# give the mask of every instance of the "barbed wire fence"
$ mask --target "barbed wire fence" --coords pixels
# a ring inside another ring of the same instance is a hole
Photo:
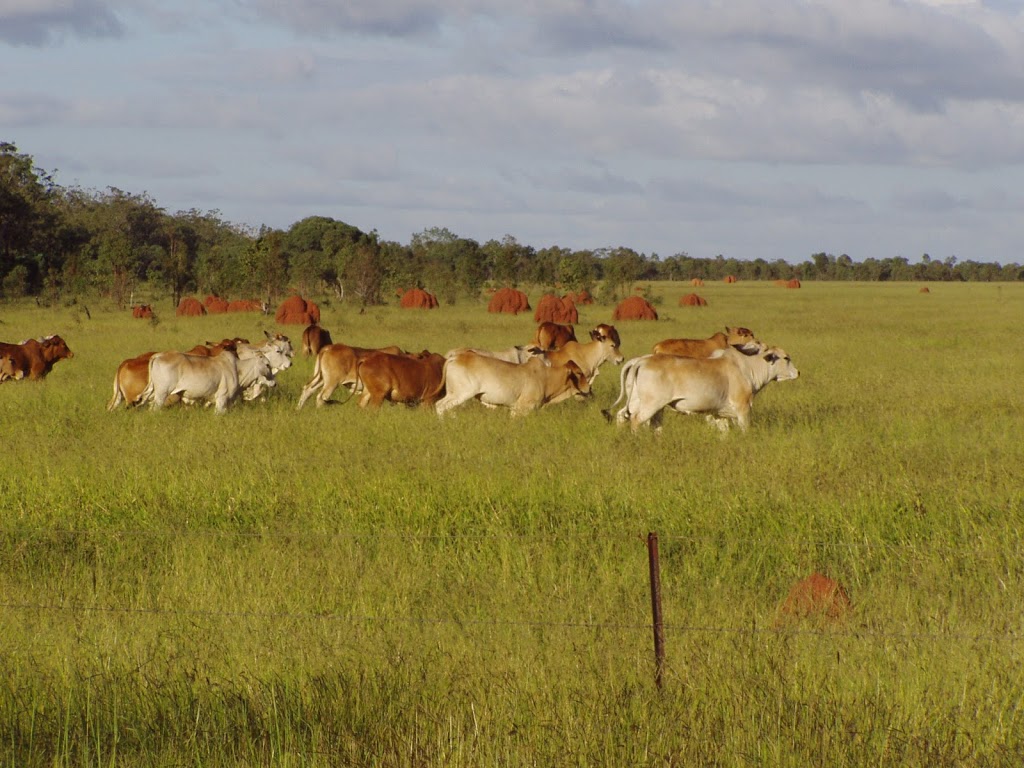
[[[31,602],[4,600],[0,594],[0,611],[12,614],[37,614],[155,616],[197,619],[207,618],[387,625],[448,625],[579,631],[610,631],[652,634],[654,683],[661,688],[671,637],[685,634],[804,637],[830,639],[844,638],[869,642],[888,640],[939,644],[984,641],[1016,644],[1024,640],[1024,627],[1019,631],[965,633],[959,632],[889,631],[863,626],[851,627],[843,623],[809,626],[792,623],[757,624],[726,626],[665,621],[662,604],[660,541],[697,544],[709,539],[691,536],[663,536],[651,531],[645,536],[634,534],[587,534],[588,539],[644,541],[646,550],[651,610],[648,623],[557,620],[508,620],[497,618],[436,617],[318,612],[242,611],[177,608],[82,605],[66,602]],[[142,529],[82,530],[52,529],[41,531],[0,531],[0,537],[24,541],[30,538],[94,538],[129,540],[195,536],[213,539],[266,540],[358,540],[452,541],[461,540],[554,541],[560,538],[580,538],[580,534],[543,535],[531,534],[446,534],[318,532],[301,531],[257,532],[205,530]],[[915,542],[827,541],[793,539],[789,545],[818,549],[881,549],[896,552],[920,549],[923,545]],[[965,547],[928,544],[926,549],[964,556]],[[734,544],[764,544],[761,540],[729,540]]]

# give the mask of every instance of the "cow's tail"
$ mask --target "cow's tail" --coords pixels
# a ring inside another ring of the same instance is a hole
[[[446,356],[446,358],[441,370],[441,374],[439,378],[437,387],[431,392],[426,394],[422,400],[426,403],[435,403],[439,400],[444,397],[446,390],[446,372],[450,358]]]
[[[112,397],[107,406],[107,411],[110,412],[117,408],[125,399],[122,387],[121,389],[119,371],[115,375]]]
[[[614,421],[615,417],[612,411],[617,404],[624,399],[625,401],[626,416],[628,417],[628,405],[630,396],[635,383],[636,373],[640,363],[652,356],[650,355],[646,355],[626,361],[623,365],[620,374],[620,392],[616,400],[606,409],[602,410],[602,413],[608,422]]]
[[[154,386],[152,376],[150,376],[150,380],[135,402],[136,405],[141,406],[151,401],[154,395]]]

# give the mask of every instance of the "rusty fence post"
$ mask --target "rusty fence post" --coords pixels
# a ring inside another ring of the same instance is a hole
[[[656,533],[650,532],[647,537],[652,613],[652,621],[654,636],[655,664],[655,682],[658,689],[662,689],[662,677],[665,661],[665,633],[662,615],[661,596],[660,565],[658,547],[658,538]]]

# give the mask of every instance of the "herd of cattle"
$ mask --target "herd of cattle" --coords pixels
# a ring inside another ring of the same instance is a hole
[[[531,343],[497,351],[466,347],[452,349],[444,355],[426,350],[412,354],[397,347],[361,348],[333,342],[328,332],[316,324],[304,329],[302,353],[315,357],[313,376],[299,394],[298,409],[315,393],[317,407],[327,403],[340,385],[365,408],[377,408],[385,402],[432,406],[440,417],[474,398],[487,407],[506,407],[515,416],[570,399],[589,398],[592,384],[606,361],[621,366],[619,398],[603,413],[609,421],[659,427],[666,407],[687,414],[702,414],[725,431],[731,422],[746,430],[754,395],[770,382],[794,379],[800,374],[785,351],[759,342],[748,328],[730,327],[705,339],[667,339],[655,345],[652,353],[624,361],[617,329],[609,324],[598,324],[583,343],[576,339],[574,326],[541,322]],[[146,405],[156,410],[174,402],[211,404],[221,414],[237,399],[254,400],[276,385],[275,375],[291,366],[294,352],[289,338],[269,331],[260,345],[238,338],[200,345],[188,351],[151,352],[124,361],[117,367],[109,409]],[[0,381],[44,378],[59,360],[74,356],[58,335],[12,344],[0,343]],[[610,409],[624,403],[614,415]]]

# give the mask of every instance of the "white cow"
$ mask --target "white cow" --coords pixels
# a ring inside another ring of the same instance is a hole
[[[244,400],[249,401],[256,399],[266,390],[276,386],[276,380],[274,376],[274,369],[271,363],[270,358],[279,353],[272,351],[270,356],[258,351],[254,353],[245,353],[245,357],[240,356],[237,363],[238,383]],[[292,361],[288,360],[286,367],[290,366]]]
[[[441,417],[448,411],[474,398],[491,407],[502,406],[510,408],[511,415],[516,416],[574,397],[582,398],[590,394],[590,382],[577,364],[571,362],[566,365],[554,365],[540,357],[533,357],[523,364],[517,364],[463,350],[446,360],[442,376],[447,395],[436,403],[436,413]]]
[[[670,407],[684,414],[704,413],[722,429],[727,431],[730,419],[742,430],[748,429],[753,398],[768,382],[794,379],[800,376],[789,355],[781,348],[760,346],[758,350],[750,353],[734,348],[719,351],[711,358],[701,359],[658,354],[646,355],[626,362],[621,373],[619,397],[604,414],[611,420],[611,409],[625,398],[625,405],[616,415],[616,421],[621,424],[629,421],[634,429],[648,422],[659,430],[665,407]]]
[[[224,413],[228,406],[240,393],[238,357],[230,351],[226,350],[213,357],[207,357],[172,351],[158,353],[149,359],[149,382],[139,398],[139,403],[149,402],[152,409],[162,408],[170,395],[177,394],[187,401],[205,401],[213,403],[217,413]],[[256,363],[253,368],[269,367],[264,358],[262,364]]]
[[[243,360],[255,353],[262,353],[269,363],[273,374],[287,369],[291,366],[294,355],[294,350],[288,338],[278,333],[272,334],[268,331],[264,331],[267,340],[260,345],[241,343],[236,345],[239,360]]]

